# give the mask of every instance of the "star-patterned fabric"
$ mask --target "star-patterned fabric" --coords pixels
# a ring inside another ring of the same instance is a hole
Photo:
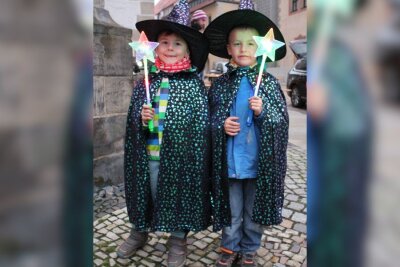
[[[179,0],[170,13],[167,17],[166,20],[188,26],[190,21],[190,13],[189,6],[186,0]]]
[[[241,0],[239,4],[239,9],[247,9],[254,10],[254,5],[252,1],[253,0]]]
[[[263,102],[263,112],[259,115],[262,119],[253,121],[260,130],[260,152],[257,179],[257,186],[252,220],[256,223],[263,225],[275,225],[282,222],[282,211],[284,195],[284,181],[287,165],[288,125],[289,121],[285,99],[278,80],[268,73],[263,73],[259,94]],[[223,126],[233,102],[237,94],[242,77],[246,76],[252,85],[256,85],[257,67],[250,69],[229,67],[228,72],[216,79],[209,90],[209,99],[211,122],[212,148],[213,154],[212,166],[213,198],[213,214],[214,220],[213,224],[214,230],[219,230],[230,224],[229,195],[227,161],[227,137]]]
[[[165,232],[182,231],[201,231],[211,225],[211,209],[210,190],[211,182],[209,173],[210,165],[210,150],[209,113],[206,90],[204,85],[198,77],[194,68],[176,73],[166,73],[152,66],[149,76],[150,80],[150,97],[153,99],[161,85],[163,78],[168,78],[170,88],[169,89],[168,105],[165,112],[163,138],[160,153],[160,162],[159,177],[155,204],[152,203],[149,169],[149,159],[146,149],[146,142],[149,133],[147,128],[142,127],[141,116],[141,110],[146,98],[144,84],[142,81],[134,88],[128,112],[125,140],[124,168],[125,176],[125,190],[128,215],[134,229],[140,231],[161,231]]]

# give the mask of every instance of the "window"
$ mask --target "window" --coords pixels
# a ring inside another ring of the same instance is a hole
[[[291,8],[291,12],[293,12],[297,11],[297,6],[298,0],[292,0],[291,3],[292,3]]]
[[[306,8],[307,6],[307,0],[303,0],[303,8]]]

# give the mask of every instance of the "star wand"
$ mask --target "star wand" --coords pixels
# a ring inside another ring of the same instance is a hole
[[[150,107],[151,108],[152,106],[150,97],[149,86],[148,72],[147,61],[148,60],[155,62],[153,51],[160,44],[156,42],[150,42],[147,37],[144,31],[141,32],[141,33],[138,41],[130,42],[129,44],[135,52],[136,58],[136,62],[139,63],[142,59],[143,61],[144,67],[145,81],[146,97],[147,103]],[[153,131],[154,127],[153,120],[150,120],[148,123],[149,131]]]
[[[254,92],[254,96],[258,96],[259,87],[261,82],[262,74],[267,58],[270,58],[271,62],[275,61],[275,54],[276,50],[285,45],[285,43],[275,39],[273,30],[271,27],[265,36],[253,36],[253,38],[257,44],[258,47],[255,54],[255,58],[262,55],[261,66],[260,65],[256,86]],[[250,127],[252,123],[253,111],[249,110],[249,115],[247,119],[247,125]]]

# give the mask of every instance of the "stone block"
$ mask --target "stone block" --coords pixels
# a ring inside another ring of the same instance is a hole
[[[208,258],[214,261],[215,261],[219,258],[219,254],[217,254],[217,253],[213,251],[211,252],[207,255]]]
[[[96,256],[104,260],[106,257],[107,259],[107,255],[106,255],[102,252],[99,252],[95,253],[95,255]]]
[[[140,35],[138,31],[133,31],[132,34],[132,40],[138,40],[140,37]]]
[[[257,251],[257,255],[262,258],[268,254],[268,250],[262,247]]]
[[[131,40],[132,34],[131,30],[113,27],[111,27],[95,24],[93,43],[94,50],[93,57],[93,76],[129,76],[132,72],[134,63],[134,59],[132,56],[132,49],[128,44]]]
[[[300,210],[304,209],[304,205],[302,204],[297,203],[295,202],[291,202],[289,206],[287,206],[287,208],[298,211],[302,211]]]
[[[207,258],[202,258],[200,261],[206,264],[206,266],[212,266],[212,264],[216,261],[211,260]]]
[[[138,250],[136,253],[136,255],[141,257],[146,258],[149,254],[146,252],[142,250]]]
[[[115,153],[119,153],[123,152],[123,147],[126,125],[126,115],[125,114],[121,115],[117,115],[106,117],[94,118],[93,123],[94,130],[93,139],[94,147],[93,151],[95,160],[99,157],[109,155]]]
[[[305,224],[298,223],[294,225],[293,229],[300,232],[305,233],[307,233],[307,228]]]
[[[290,261],[287,261],[287,265],[290,266],[299,267],[302,265],[300,263],[292,260],[288,260]]]
[[[305,224],[307,220],[307,216],[306,215],[301,213],[295,212],[292,217],[292,220],[296,222],[299,222]]]
[[[285,197],[285,198],[290,201],[296,201],[300,198],[298,196],[291,194],[290,194]]]
[[[114,113],[122,113],[126,114],[130,103],[130,99],[132,94],[133,82],[127,77],[108,77],[104,78],[104,95],[105,109],[107,114]]]
[[[285,218],[290,218],[291,214],[292,216],[293,211],[289,210],[285,208],[283,208],[282,212],[282,216]]]
[[[120,154],[115,154],[107,156],[97,159],[94,160],[93,167],[93,176],[96,177],[103,177],[106,182],[113,184],[119,184],[123,182],[123,155],[122,153]]]
[[[201,249],[205,249],[207,247],[207,243],[201,241],[197,241],[193,243],[193,245]]]
[[[94,89],[93,96],[93,115],[96,116],[102,115],[106,113],[105,107],[104,94],[104,76],[94,76],[93,79],[93,91]]]
[[[293,222],[289,220],[285,219],[284,218],[281,224],[281,226],[285,227],[286,228],[291,228],[293,226]]]
[[[95,266],[101,266],[103,262],[103,261],[99,259],[95,259],[94,262]]]
[[[294,244],[293,245],[290,249],[291,252],[295,253],[299,253],[301,247],[299,246],[300,245],[296,243]]]

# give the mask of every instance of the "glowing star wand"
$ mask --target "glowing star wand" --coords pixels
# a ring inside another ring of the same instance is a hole
[[[285,45],[285,43],[275,39],[273,30],[274,29],[270,28],[266,35],[262,37],[263,36],[253,36],[253,38],[257,44],[258,47],[255,54],[255,57],[262,55],[261,66],[260,65],[256,86],[254,92],[254,96],[258,96],[259,87],[261,82],[262,74],[267,58],[270,58],[271,62],[275,61],[275,54],[276,50]],[[247,119],[247,125],[250,127],[252,123],[253,110],[250,110],[249,115]]]
[[[135,42],[130,42],[129,44],[135,52],[136,57],[136,61],[138,64],[142,60],[143,60],[144,66],[145,82],[146,96],[147,103],[150,107],[151,108],[152,106],[150,97],[149,84],[148,73],[147,60],[149,60],[153,62],[155,62],[153,51],[160,44],[156,42],[150,42],[147,37],[144,31],[142,31],[139,40]],[[153,131],[154,127],[153,120],[150,120],[148,123],[149,131]]]

